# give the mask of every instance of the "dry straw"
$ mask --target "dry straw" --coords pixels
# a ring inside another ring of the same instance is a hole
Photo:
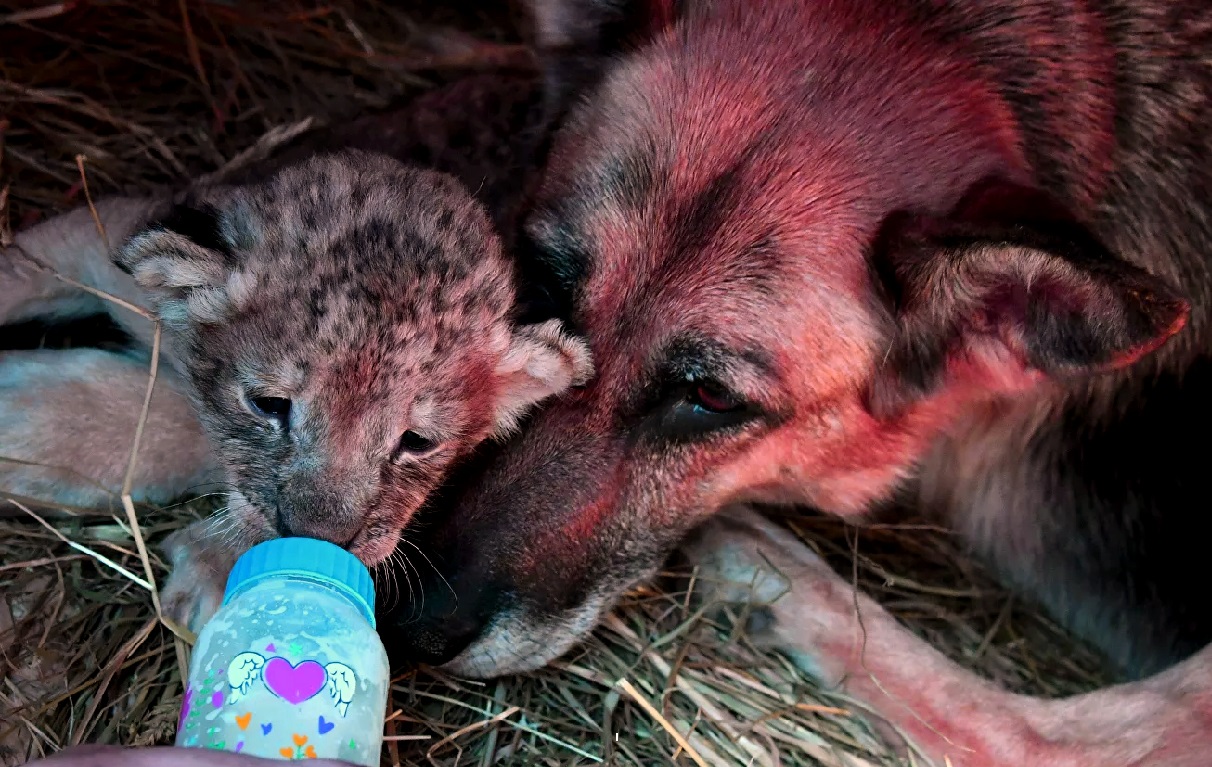
[[[260,3],[99,1],[0,8],[0,238],[7,242],[10,230],[108,193],[140,193],[246,161],[335,115],[386,105],[467,69],[526,65],[527,52],[514,44],[514,15],[506,4],[431,5],[338,1]],[[898,763],[851,701],[818,688],[784,657],[757,651],[724,612],[701,609],[686,594],[686,577],[635,590],[585,645],[537,674],[485,682],[457,680],[432,670],[414,669],[395,679],[391,712],[385,712],[385,764],[535,765],[650,764],[862,767]],[[169,533],[207,513],[212,497],[165,509],[137,509],[129,502],[129,479],[110,510],[35,507],[16,497],[0,517],[0,763],[13,763],[78,742],[162,743],[171,739],[178,711],[183,643],[157,620],[156,586],[168,571],[155,546]],[[1034,612],[1004,594],[940,532],[924,527],[873,528],[856,535],[834,520],[797,518],[794,528],[916,631],[962,664],[1012,689],[1057,695],[1086,690],[1104,681],[1098,659]],[[128,445],[114,446],[134,457],[143,426]]]

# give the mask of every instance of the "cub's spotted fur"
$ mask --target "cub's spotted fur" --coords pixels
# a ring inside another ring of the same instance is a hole
[[[452,176],[403,165],[387,156],[348,150],[295,161],[256,183],[194,188],[167,204],[150,204],[113,255],[113,262],[133,280],[135,297],[159,316],[166,331],[167,382],[190,400],[229,491],[227,530],[206,520],[169,540],[175,568],[165,596],[169,612],[182,621],[203,618],[213,608],[230,562],[250,544],[277,535],[304,535],[334,541],[372,565],[390,557],[406,524],[451,467],[485,439],[507,434],[531,405],[588,379],[592,370],[587,347],[563,333],[557,320],[525,326],[516,322],[513,270],[485,208]],[[17,431],[4,429],[0,442],[19,443]],[[32,230],[24,241],[34,247],[47,241]],[[3,444],[2,454],[21,453],[22,444]],[[62,361],[87,350],[66,350]],[[10,352],[2,361],[20,365]]]

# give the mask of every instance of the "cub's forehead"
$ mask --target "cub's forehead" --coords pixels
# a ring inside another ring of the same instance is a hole
[[[236,312],[265,316],[298,315],[313,336],[397,328],[402,324],[419,332],[448,333],[470,322],[494,323],[510,311],[513,303],[513,272],[486,211],[457,180],[442,174],[411,168],[386,158],[350,153],[332,157],[322,157],[285,169],[265,183],[235,190],[224,208],[222,234],[232,247],[235,266],[228,287]]]
[[[409,167],[383,157],[378,163],[361,154],[319,157],[284,169],[265,183],[236,190],[227,225],[248,264],[284,259],[299,267],[324,266],[324,258],[368,263],[409,261],[425,263],[435,269],[447,263],[473,263],[487,251],[499,251],[498,237],[485,210],[456,179],[446,175]]]
[[[342,381],[380,388],[403,377],[454,384],[460,377],[474,376],[506,336],[514,306],[513,271],[486,212],[453,177],[410,168],[391,160],[354,154],[318,159],[286,169],[263,184],[238,188],[221,205],[221,235],[230,248],[233,266],[225,288],[229,302],[224,322],[201,333],[209,349],[232,358],[249,379],[279,381],[288,390],[322,378],[341,386]]]
[[[357,317],[335,315],[300,317],[287,314],[251,316],[228,327],[224,337],[209,345],[234,361],[234,372],[246,388],[269,388],[294,397],[307,391],[360,404],[412,401],[429,397],[460,399],[466,391],[492,382],[502,336],[507,338],[508,324],[504,321],[395,322],[362,311]]]
[[[262,356],[292,358],[318,369],[356,356],[358,364],[383,370],[402,369],[424,375],[437,374],[446,359],[473,354],[494,354],[511,325],[508,283],[477,282],[472,280],[396,280],[379,284],[362,279],[319,279],[311,281],[286,281],[257,292],[233,318],[230,332],[237,345],[250,346]]]

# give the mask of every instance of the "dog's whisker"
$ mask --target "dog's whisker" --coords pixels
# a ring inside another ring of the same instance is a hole
[[[425,561],[429,566],[442,581],[453,597],[455,602],[455,609],[457,609],[459,599],[458,594],[453,588],[443,573],[434,565],[432,561],[424,551],[414,543],[401,534],[400,541],[413,548]],[[420,597],[422,604],[422,612],[425,598],[423,588]],[[423,579],[420,579],[419,569],[418,576],[419,582],[423,583]]]
[[[408,591],[408,597],[413,614],[417,611],[417,601],[412,583],[412,566],[407,556],[397,547],[393,552],[393,558],[398,560],[400,568],[402,569]],[[417,589],[419,590],[421,586],[418,572],[418,584]]]

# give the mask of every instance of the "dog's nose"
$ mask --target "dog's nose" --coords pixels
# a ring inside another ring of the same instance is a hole
[[[426,597],[410,604],[395,604],[380,616],[379,627],[393,665],[423,663],[436,666],[454,659],[484,634],[497,612],[500,589],[467,570],[452,574],[448,581],[434,569],[419,578],[418,590]],[[439,563],[445,558],[436,548],[432,554]]]
[[[408,661],[436,666],[447,662],[458,656],[480,635],[482,628],[476,621],[451,616],[446,618],[428,617],[396,627],[392,639],[396,647],[388,649],[397,652]]]

